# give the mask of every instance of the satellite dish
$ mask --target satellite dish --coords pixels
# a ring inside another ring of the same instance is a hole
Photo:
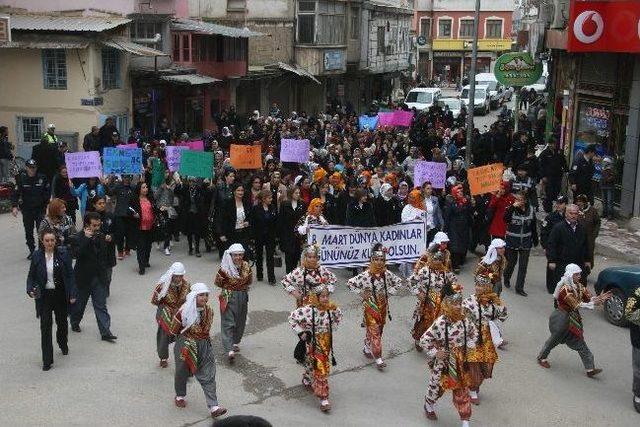
[[[426,45],[427,41],[426,37],[421,35],[422,36],[417,37],[417,44],[421,46],[422,46]]]

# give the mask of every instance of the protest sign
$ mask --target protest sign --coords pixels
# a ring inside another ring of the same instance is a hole
[[[380,112],[382,113],[378,113],[378,126],[394,126],[394,112]]]
[[[182,150],[180,153],[180,160],[179,173],[184,177],[189,176],[212,179],[213,159],[213,152],[206,152],[186,150]]]
[[[363,115],[359,117],[359,129],[362,130],[367,129],[371,131],[375,130],[378,124],[379,118],[376,114],[376,116],[371,116]]]
[[[169,171],[173,172],[179,170],[180,166],[181,152],[190,148],[182,146],[167,146],[165,150],[166,154],[166,159]]]
[[[237,169],[258,169],[262,168],[261,148],[260,146],[244,145],[236,145],[232,144],[230,147],[230,162],[233,167]]]
[[[393,120],[394,126],[410,127],[413,119],[414,113],[411,111],[396,110],[393,114]]]
[[[305,139],[300,140],[294,139],[281,139],[280,161],[284,162],[305,163],[309,161],[310,144],[309,140]]]
[[[201,139],[196,141],[192,141],[184,142],[177,143],[176,146],[184,147],[188,147],[190,150],[195,151],[204,151],[204,143]]]
[[[478,195],[500,190],[504,168],[501,162],[480,167],[474,168],[468,170],[468,179],[471,195]]]
[[[416,187],[420,187],[423,183],[428,181],[431,182],[433,188],[444,188],[445,186],[447,164],[439,162],[417,161],[415,165],[414,174],[414,183]]]
[[[123,149],[137,149],[138,147],[136,143],[133,143],[129,144],[125,144],[117,145],[116,148]]]
[[[381,243],[388,248],[387,263],[396,264],[416,261],[426,249],[426,223],[422,221],[414,221],[383,227],[351,227],[332,225],[311,225],[307,237],[308,244],[313,244],[317,243],[321,249],[320,259],[323,266],[337,268],[349,268],[369,265],[371,250],[375,243]]]
[[[100,153],[97,151],[90,151],[88,152],[83,152],[65,153],[65,165],[66,165],[69,178],[79,178],[102,177],[102,166],[100,160]]]
[[[126,148],[117,148],[105,147],[103,154],[103,166],[104,174],[115,174],[119,175],[126,174],[132,174],[136,175],[142,173],[142,150],[139,148],[132,149]]]

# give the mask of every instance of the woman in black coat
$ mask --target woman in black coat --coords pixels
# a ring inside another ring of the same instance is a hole
[[[379,197],[378,195],[374,201],[374,214],[377,226],[385,226],[400,223],[401,221],[401,215],[403,207],[397,198],[394,196],[392,186],[386,183],[381,186]]]
[[[468,198],[463,195],[462,186],[457,186],[452,188],[451,195],[447,196],[444,212],[445,230],[450,240],[448,247],[451,253],[452,268],[455,274],[459,274],[461,265],[465,263],[466,254],[470,245],[472,224],[473,208]]]
[[[88,202],[92,209],[100,215],[101,221],[101,225],[100,232],[105,236],[105,248],[106,252],[104,260],[105,262],[105,282],[108,298],[110,291],[110,286],[112,278],[112,270],[116,263],[115,230],[115,220],[113,214],[106,210],[106,201],[105,197],[96,196]]]
[[[368,200],[368,192],[362,188],[355,191],[355,199],[348,205],[346,216],[346,225],[356,227],[376,227],[376,221],[372,204]]]
[[[176,191],[180,194],[181,204],[184,220],[184,232],[187,237],[189,250],[189,255],[193,255],[195,250],[195,257],[201,257],[200,248],[200,241],[205,231],[210,202],[210,197],[208,197],[207,190],[193,177],[189,177],[186,185],[182,184],[176,187]]]
[[[249,246],[250,238],[250,228],[249,217],[251,212],[251,208],[244,200],[244,187],[240,184],[233,184],[232,189],[233,198],[223,202],[219,209],[216,221],[216,230],[219,236],[222,246],[222,251],[226,250],[232,243],[241,243],[245,249],[247,258],[252,259],[253,255],[250,250]]]
[[[26,288],[27,294],[36,301],[36,316],[40,318],[41,342],[43,365],[43,370],[48,371],[53,363],[52,328],[52,315],[54,315],[57,327],[56,334],[56,340],[63,354],[68,354],[68,325],[67,321],[68,311],[68,304],[75,304],[77,293],[73,271],[71,257],[65,248],[56,246],[56,235],[52,230],[46,229],[40,233],[40,240],[43,248],[34,251],[27,279]]]
[[[266,254],[267,273],[269,285],[275,286],[274,257],[276,238],[276,232],[278,220],[277,212],[275,207],[272,203],[273,197],[270,190],[264,189],[257,195],[258,204],[252,208],[250,218],[251,228],[255,244],[256,273],[257,281],[263,281],[263,247]]]
[[[285,253],[285,269],[287,274],[296,268],[301,256],[301,246],[298,237],[295,232],[295,227],[306,212],[307,207],[301,199],[300,188],[293,186],[288,191],[287,200],[282,202],[280,209],[278,223],[278,234],[280,241],[280,249]]]

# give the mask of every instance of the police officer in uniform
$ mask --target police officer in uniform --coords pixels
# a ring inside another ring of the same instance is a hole
[[[44,133],[42,139],[46,141],[48,143],[54,144],[58,144],[58,138],[56,134],[55,136],[55,125],[53,124],[49,124],[47,128],[47,132]]]
[[[557,199],[560,194],[563,174],[567,169],[564,155],[557,150],[557,142],[554,137],[550,137],[547,144],[546,148],[541,152],[539,157],[540,173],[544,187],[545,197],[543,203],[544,210],[548,213],[552,211],[552,203]]]
[[[538,207],[538,200],[535,181],[528,175],[528,164],[526,160],[517,166],[515,179],[511,181],[511,190],[513,194],[516,194],[522,192],[526,193],[529,204],[537,211]]]
[[[546,253],[547,244],[551,231],[556,224],[564,220],[564,214],[568,201],[568,197],[560,195],[555,199],[554,211],[547,215],[541,223],[540,242]],[[546,284],[549,294],[553,294],[556,286],[556,273],[547,266],[546,277]]]
[[[21,171],[16,177],[16,188],[13,194],[12,205],[12,215],[17,218],[19,208],[22,212],[26,241],[29,251],[28,259],[30,259],[35,248],[34,227],[36,231],[42,219],[50,196],[50,190],[49,183],[44,174],[38,172],[35,160],[31,159],[26,162],[26,171]]]
[[[584,154],[576,159],[573,166],[569,177],[574,199],[578,195],[582,194],[586,195],[590,203],[594,204],[593,183],[592,179],[595,171],[593,162],[593,158],[595,155],[596,149],[595,145],[591,144],[585,149]]]

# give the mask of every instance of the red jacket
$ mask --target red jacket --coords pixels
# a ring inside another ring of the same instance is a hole
[[[488,207],[493,211],[493,216],[489,228],[489,234],[494,237],[504,238],[506,233],[506,223],[504,220],[504,215],[507,207],[514,203],[515,197],[510,193],[498,198],[495,194],[492,194]]]

